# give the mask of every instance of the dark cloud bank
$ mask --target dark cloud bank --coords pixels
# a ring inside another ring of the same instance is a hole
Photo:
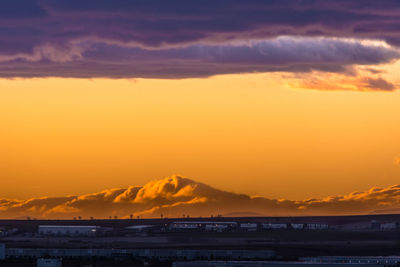
[[[146,217],[158,217],[162,214],[169,217],[181,217],[183,213],[193,216],[207,216],[219,214],[257,214],[267,216],[325,215],[365,214],[378,211],[384,213],[386,209],[391,212],[400,212],[400,185],[396,185],[385,188],[372,188],[365,192],[354,192],[348,195],[298,201],[270,199],[262,197],[253,197],[243,194],[239,194],[223,191],[195,181],[177,176],[150,182],[140,187],[133,186],[126,189],[111,189],[96,193],[78,196],[36,198],[28,200],[22,200],[0,199],[0,218],[22,218],[28,216],[40,218],[70,218],[77,216],[104,218],[111,216],[126,217],[130,215]]]
[[[125,1],[91,0],[85,1],[71,0],[67,1],[33,0],[9,1],[0,2],[0,77],[45,77],[49,76],[72,77],[103,77],[124,78],[137,77],[170,78],[200,77],[228,73],[284,71],[295,72],[306,72],[312,70],[335,72],[348,71],[348,67],[355,64],[367,65],[385,63],[397,59],[399,55],[396,46],[400,44],[400,3],[396,1],[307,1],[210,0],[190,1],[181,0],[161,1]],[[365,39],[384,40],[394,47],[355,41],[352,39]]]

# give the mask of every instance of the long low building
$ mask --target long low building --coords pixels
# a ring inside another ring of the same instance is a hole
[[[299,260],[303,262],[316,262],[328,264],[331,263],[337,263],[346,264],[344,263],[353,264],[380,264],[384,266],[399,266],[400,262],[400,256],[319,256],[315,257],[301,257]]]
[[[240,223],[240,228],[243,232],[243,230],[246,231],[250,232],[251,231],[257,231],[258,227],[258,224],[256,223]]]
[[[19,258],[20,257],[35,258],[50,257],[54,258],[61,257],[71,257],[75,258],[84,257],[119,257],[124,256],[142,258],[175,259],[195,260],[198,259],[246,259],[250,260],[257,259],[273,259],[276,255],[275,251],[271,250],[227,250],[223,249],[219,250],[197,249],[112,249],[84,249],[40,248],[6,248],[6,258],[13,257]]]
[[[344,266],[355,267],[385,267],[385,264],[371,263],[331,263],[305,262],[299,262],[293,261],[289,262],[281,261],[223,261],[190,261],[192,262],[184,261],[179,262],[174,262],[172,266],[175,267],[240,267],[276,267],[291,267],[295,266],[304,267],[340,267]]]
[[[324,223],[307,223],[306,225],[307,229],[312,230],[325,230],[329,229],[329,225]]]
[[[288,227],[289,226],[285,223],[262,223],[262,228],[265,229],[287,229]]]
[[[387,223],[381,223],[380,225],[380,229],[383,230],[394,230],[398,228],[398,223],[396,222],[389,222]]]
[[[41,235],[62,236],[95,236],[100,228],[101,227],[95,226],[72,226],[52,225],[40,225],[38,228],[38,233]]]
[[[40,258],[38,259],[37,260],[37,267],[62,267],[62,261],[61,259],[53,258]]]
[[[233,229],[237,227],[237,223],[235,222],[227,222],[223,221],[219,222],[207,221],[178,221],[170,224],[169,225],[169,229],[173,231],[180,230],[195,230],[216,231],[220,231],[229,230]]]

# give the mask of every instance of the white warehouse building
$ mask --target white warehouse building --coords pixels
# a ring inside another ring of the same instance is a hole
[[[174,222],[169,225],[170,230],[190,230],[201,229],[202,225],[203,227],[203,222],[181,221],[179,222]]]
[[[263,223],[262,225],[263,229],[287,229],[287,224],[285,223]]]
[[[73,226],[51,225],[40,225],[38,229],[38,233],[41,235],[45,235],[66,236],[92,236],[96,235],[100,227],[96,226]]]
[[[38,259],[37,260],[37,267],[62,267],[62,263],[61,259],[47,258],[40,258]]]
[[[320,223],[307,223],[307,229],[312,230],[324,230],[329,229],[329,225],[328,224]]]
[[[169,225],[169,229],[172,230],[196,230],[215,231],[223,231],[237,227],[237,223],[235,222],[226,222],[200,221],[179,221],[177,222],[173,222]]]
[[[240,223],[240,225],[239,225],[241,229],[249,232],[252,231],[257,231],[258,226],[257,223]]]
[[[383,230],[392,230],[397,229],[397,223],[393,222],[388,222],[390,223],[384,223],[380,224],[380,229]]]
[[[291,223],[291,228],[296,230],[300,230],[304,228],[304,224],[300,223]]]

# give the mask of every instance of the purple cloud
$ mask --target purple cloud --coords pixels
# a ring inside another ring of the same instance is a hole
[[[396,89],[396,86],[382,78],[375,78],[377,79],[371,78],[367,78],[364,82],[366,83],[366,87],[373,90],[386,91],[392,91]]]
[[[22,0],[17,3],[6,1],[0,2],[0,77],[43,77],[50,76],[83,77],[160,77],[172,78],[187,77],[199,77],[227,73],[280,71],[303,72],[313,70],[342,72],[354,64],[376,64],[388,62],[399,57],[394,48],[345,41],[339,38],[383,40],[395,46],[400,44],[400,4],[396,1],[305,1],[215,0],[194,1],[176,0],[164,1],[160,0],[152,1],[61,0]],[[322,39],[305,37],[327,37]]]
[[[258,72],[275,72],[279,71],[304,72],[315,70],[334,72],[345,72],[352,64],[367,65],[385,63],[398,58],[400,53],[395,49],[386,46],[332,38],[281,37],[262,41],[235,42],[228,44],[210,45],[192,45],[184,47],[150,49],[138,47],[134,45],[111,44],[98,41],[85,40],[65,45],[59,46],[48,44],[34,48],[32,53],[24,53],[0,55],[0,77],[37,77],[50,76],[83,77],[101,77],[124,78],[130,77],[169,78],[203,77],[218,74]]]

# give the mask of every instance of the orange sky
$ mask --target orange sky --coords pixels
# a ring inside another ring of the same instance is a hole
[[[386,186],[399,183],[400,169],[396,159],[400,156],[400,92],[370,92],[306,90],[293,78],[288,78],[283,74],[238,74],[199,79],[170,80],[130,79],[65,79],[61,78],[0,80],[0,176],[2,180],[0,196],[10,198],[26,198],[45,195],[50,196],[91,193],[108,188],[138,185],[174,174],[184,175],[219,188],[235,192],[279,198],[300,199],[348,193],[357,190],[364,190],[374,186]],[[385,74],[392,82],[397,83],[396,71]],[[330,80],[339,79],[337,75]]]

